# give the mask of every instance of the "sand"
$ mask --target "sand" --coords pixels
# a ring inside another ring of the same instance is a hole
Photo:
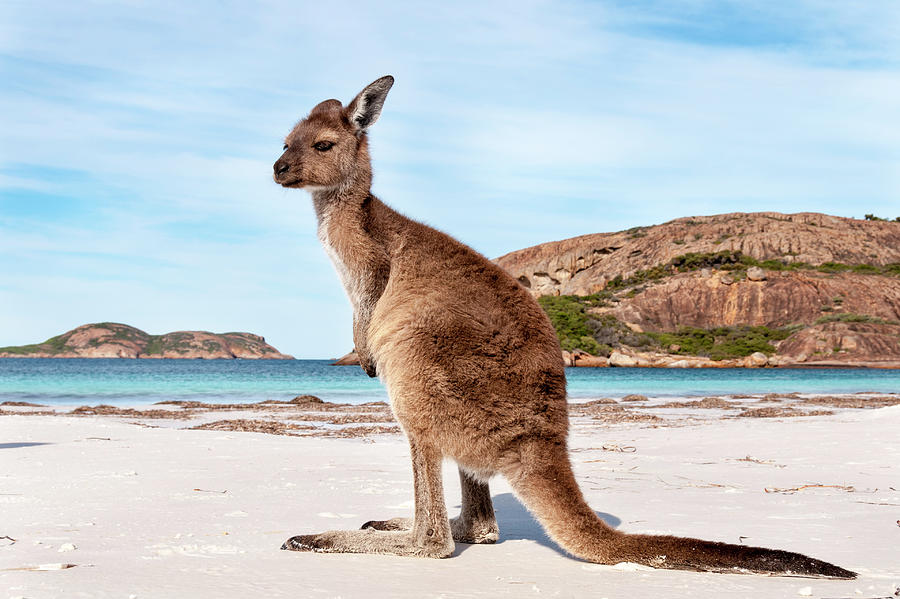
[[[458,545],[453,558],[438,560],[362,555],[309,554],[279,551],[282,541],[295,534],[356,527],[368,520],[410,515],[412,508],[412,480],[406,443],[393,429],[348,438],[313,435],[303,427],[262,432],[192,428],[225,419],[261,420],[261,412],[208,413],[199,419],[140,417],[133,414],[27,415],[5,412],[0,418],[0,588],[7,597],[616,597],[894,597],[900,581],[900,406],[848,410],[831,401],[811,405],[835,411],[830,416],[736,417],[748,405],[669,406],[650,400],[636,414],[660,415],[655,419],[623,418],[621,406],[602,403],[573,411],[572,459],[588,501],[606,520],[624,531],[686,535],[801,551],[861,573],[857,580],[844,581],[654,570],[629,565],[599,566],[567,557],[546,536],[499,478],[491,484],[502,536],[498,545]],[[453,464],[445,464],[446,496],[451,515],[459,510],[459,487]],[[682,415],[675,426],[668,420],[670,412]],[[389,429],[378,417],[375,428]],[[797,410],[798,398],[786,398]]]

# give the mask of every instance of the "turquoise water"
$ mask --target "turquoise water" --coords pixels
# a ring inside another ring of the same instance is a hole
[[[327,401],[357,403],[387,399],[385,389],[377,379],[369,379],[358,366],[334,367],[326,360],[138,360],[116,359],[8,359],[0,359],[0,401],[28,401],[36,403],[87,405],[146,405],[165,400],[193,400],[223,403],[235,403],[290,399],[298,394],[313,394]],[[688,369],[568,368],[569,395],[575,400],[597,397],[619,397],[632,393],[661,397],[786,392],[817,393],[852,393],[864,391],[900,392],[900,370],[836,369]]]

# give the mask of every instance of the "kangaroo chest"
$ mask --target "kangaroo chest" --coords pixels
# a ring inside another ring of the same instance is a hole
[[[328,256],[331,261],[352,304],[355,312],[370,308],[370,303],[364,292],[366,286],[364,284],[366,273],[362,271],[357,262],[344,246],[349,244],[342,244],[330,231],[330,222],[326,219],[321,222],[318,228],[318,236]]]

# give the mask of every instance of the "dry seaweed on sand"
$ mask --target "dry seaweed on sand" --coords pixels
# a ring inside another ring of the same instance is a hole
[[[6,410],[0,409],[0,416],[41,416],[56,415],[59,413],[51,409],[52,410],[39,410],[35,409],[29,410]]]
[[[153,419],[185,419],[190,417],[189,413],[158,409],[154,410],[140,410],[129,408],[123,408],[103,404],[96,406],[81,406],[72,410],[68,415],[79,416],[95,416],[99,415],[108,416],[122,416]]]
[[[372,435],[389,434],[398,434],[402,431],[399,426],[387,426],[374,425],[370,426],[351,426],[334,429],[321,429],[304,436],[317,437],[356,438],[364,438]]]
[[[293,414],[288,417],[292,420],[307,422],[318,422],[335,425],[355,424],[364,423],[391,423],[395,421],[392,415],[388,410],[383,413],[344,413],[340,414],[320,413],[305,413]]]
[[[255,432],[278,435],[294,435],[294,431],[305,431],[316,430],[317,427],[306,425],[302,425],[266,420],[244,419],[235,419],[233,420],[221,420],[198,425],[190,428],[189,430],[208,430],[225,431],[248,432]]]
[[[741,407],[719,397],[707,397],[700,400],[677,402],[672,402],[652,407],[657,408],[687,408],[710,409],[737,409]]]
[[[614,405],[618,403],[614,399],[605,397],[583,402],[570,402],[568,405],[570,412],[576,413],[583,412],[606,405]]]
[[[258,403],[263,404],[290,404],[294,405],[299,404],[323,404],[327,402],[316,396],[306,394],[297,396],[292,399],[287,401],[275,400],[266,400]]]
[[[776,407],[753,408],[747,408],[734,417],[741,418],[769,418],[792,417],[832,415],[834,413],[829,410],[817,410],[807,411],[789,407]]]
[[[615,406],[606,406],[600,409],[589,412],[593,420],[605,423],[642,422],[663,422],[663,419],[655,415],[646,413],[627,410],[621,406],[617,405]]]
[[[810,484],[806,485],[790,488],[766,488],[763,490],[767,493],[793,494],[797,492],[809,489],[824,488],[831,488],[849,492],[854,492],[857,490],[852,486],[815,484]]]
[[[646,396],[638,394],[630,394],[625,396],[620,400],[623,402],[640,402],[649,401],[649,398]]]
[[[870,409],[900,405],[900,396],[894,395],[874,395],[865,397],[857,395],[851,396],[817,396],[801,399],[804,404],[821,405],[838,408]]]

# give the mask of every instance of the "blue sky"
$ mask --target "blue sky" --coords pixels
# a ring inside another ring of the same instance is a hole
[[[371,131],[376,194],[402,212],[451,233],[490,257],[549,240],[663,222],[681,216],[739,211],[817,211],[847,216],[900,216],[900,8],[897,2],[728,2],[525,2],[512,2],[256,2],[5,2],[0,5],[0,346],[36,342],[89,321],[123,321],[155,334],[180,329],[256,331],[280,349],[300,357],[336,357],[352,347],[349,304],[315,234],[314,218],[306,192],[281,189],[270,180],[271,167],[291,126],[317,102],[333,96],[347,102],[367,83],[386,73],[397,78],[381,118]]]

